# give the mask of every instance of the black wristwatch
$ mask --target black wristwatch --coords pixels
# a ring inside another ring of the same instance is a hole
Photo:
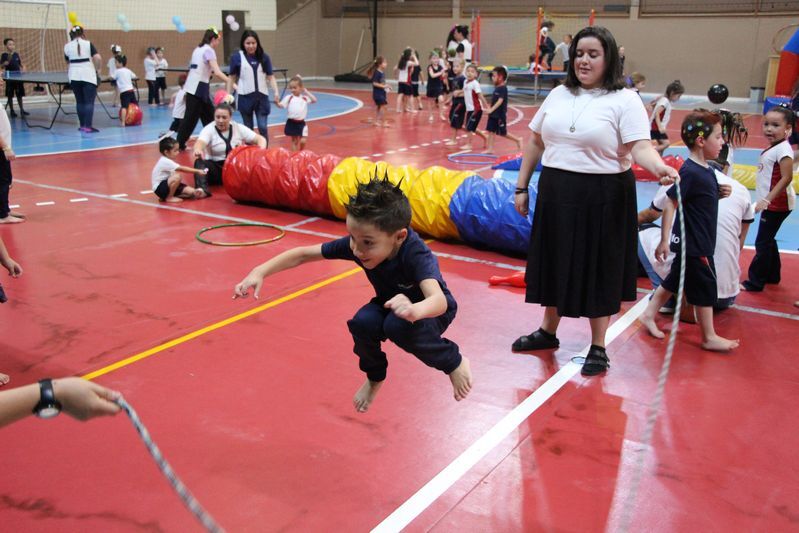
[[[61,411],[62,405],[56,400],[51,379],[44,379],[39,381],[40,393],[40,400],[33,409],[33,413],[38,417],[44,419],[52,418],[58,415]]]

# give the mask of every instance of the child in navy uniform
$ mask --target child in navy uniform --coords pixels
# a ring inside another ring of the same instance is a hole
[[[703,350],[728,351],[737,347],[740,341],[723,338],[715,333],[713,322],[713,307],[717,299],[717,287],[713,255],[715,250],[718,207],[720,189],[713,169],[707,162],[717,157],[723,145],[721,118],[716,114],[704,111],[690,113],[682,123],[681,138],[690,151],[689,158],[680,169],[680,182],[670,188],[667,195],[676,203],[678,186],[682,199],[687,237],[686,256],[682,258],[681,245],[681,232],[677,216],[672,232],[670,249],[675,255],[669,274],[653,295],[646,309],[639,319],[653,337],[665,338],[655,322],[656,313],[670,297],[678,291],[681,261],[685,260],[685,295],[688,302],[696,307],[697,319],[701,329]],[[665,260],[669,249],[664,239],[658,247],[655,258],[660,261]],[[663,234],[667,234],[672,220],[664,217]]]
[[[308,128],[305,121],[307,115],[309,103],[315,103],[317,100],[315,96],[306,89],[304,87],[301,77],[297,75],[293,77],[289,83],[289,89],[291,94],[284,97],[278,104],[278,106],[287,110],[287,121],[283,131],[286,136],[291,138],[293,151],[298,151],[305,148],[308,135]]]
[[[444,114],[444,82],[447,74],[441,62],[440,57],[436,51],[430,53],[430,63],[427,69],[428,80],[426,94],[427,98],[432,99],[429,103],[429,121],[434,122],[434,107],[438,108],[441,120],[448,120]]]
[[[387,62],[383,56],[377,56],[373,64],[367,72],[367,76],[371,77],[373,89],[373,100],[376,106],[376,117],[374,121],[375,126],[389,127],[383,116],[384,108],[387,104],[387,91],[391,90],[386,82],[384,74]]]
[[[456,401],[464,399],[471,389],[472,379],[468,358],[462,356],[457,345],[441,336],[456,315],[457,305],[441,275],[437,260],[421,238],[410,228],[411,216],[410,203],[399,187],[385,178],[359,184],[347,207],[346,223],[349,236],[322,244],[296,248],[282,253],[252,270],[248,276],[235,287],[234,297],[246,297],[251,287],[257,299],[265,277],[303,263],[325,259],[342,259],[352,261],[362,267],[375,290],[375,297],[360,309],[348,323],[354,342],[354,351],[360,360],[359,366],[368,378],[354,395],[353,403],[357,412],[366,412],[386,377],[388,362],[380,344],[388,339],[426,364],[449,375]]]
[[[20,56],[15,50],[15,41],[11,38],[6,38],[3,43],[7,50],[0,55],[0,67],[4,68],[6,72],[20,72],[23,68]],[[24,84],[19,81],[12,81],[8,80],[6,83],[7,106],[9,110],[9,115],[13,118],[17,116],[13,106],[13,98],[16,97],[21,113],[26,116],[30,114],[24,110],[22,100],[25,95]]]
[[[465,78],[462,73],[464,64],[462,60],[456,58],[452,64],[453,77],[449,83],[450,91],[452,98],[450,112],[449,116],[450,120],[450,125],[453,131],[451,140],[445,142],[446,145],[457,145],[457,140],[458,130],[462,128],[464,123],[466,112],[466,108],[464,96],[464,90]]]
[[[508,97],[508,92],[506,84],[507,76],[507,69],[502,66],[497,66],[492,71],[491,77],[495,87],[492,96],[491,106],[487,109],[488,115],[488,119],[486,128],[487,142],[485,153],[492,153],[494,146],[494,139],[496,135],[507,138],[513,141],[517,144],[517,149],[521,149],[521,138],[507,133],[506,119],[507,115]]]

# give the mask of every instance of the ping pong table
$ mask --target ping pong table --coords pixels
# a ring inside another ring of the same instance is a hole
[[[5,81],[16,81],[39,85],[46,84],[49,94],[57,106],[49,125],[47,126],[29,123],[25,115],[23,113],[22,118],[28,128],[33,128],[52,129],[59,113],[60,112],[66,115],[76,114],[68,111],[63,106],[63,95],[69,88],[69,81],[67,71],[47,72],[32,72],[6,71],[1,78]],[[115,115],[111,114],[100,97],[98,92],[97,99],[106,114],[112,119],[117,119]],[[111,78],[98,77],[100,83],[108,83],[114,80]],[[138,78],[134,78],[133,81],[138,96],[138,87],[137,82]]]
[[[273,73],[280,73],[283,78],[283,88],[281,92],[280,98],[282,98],[286,91],[288,86],[289,81],[287,75],[288,69],[284,68],[273,68]],[[157,70],[161,70],[167,72],[182,72],[184,73],[190,70],[188,66],[182,67],[171,67],[156,69]],[[229,65],[225,65],[220,67],[223,73],[229,74]]]

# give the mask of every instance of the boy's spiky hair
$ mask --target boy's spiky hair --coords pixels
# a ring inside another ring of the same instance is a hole
[[[387,170],[382,179],[376,175],[369,181],[365,183],[359,183],[355,194],[350,197],[349,202],[346,208],[348,215],[360,222],[366,222],[374,225],[381,231],[392,234],[410,225],[412,215],[409,201],[400,188],[401,181],[395,185],[389,180]]]

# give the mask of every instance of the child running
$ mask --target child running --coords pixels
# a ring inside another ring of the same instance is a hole
[[[664,151],[670,146],[666,129],[670,119],[672,108],[672,104],[680,99],[685,90],[683,86],[679,80],[675,80],[667,86],[665,94],[659,97],[654,103],[654,108],[650,118],[651,124],[650,129],[650,133],[653,144],[658,153],[662,155]]]
[[[457,344],[441,336],[456,315],[457,305],[442,276],[435,256],[419,236],[410,228],[411,216],[410,203],[399,187],[388,180],[376,179],[360,184],[348,203],[346,222],[349,236],[325,243],[288,250],[254,268],[234,289],[234,298],[247,296],[250,289],[254,287],[254,297],[258,298],[265,277],[308,262],[324,259],[341,259],[353,261],[364,270],[377,295],[347,322],[354,341],[354,352],[360,358],[359,366],[368,378],[355,394],[352,402],[357,412],[366,412],[385,380],[388,363],[380,344],[388,339],[426,364],[447,374],[452,384],[455,400],[461,401],[469,394],[472,384],[469,360],[460,354]]]
[[[128,110],[128,106],[132,103],[138,103],[135,92],[133,82],[135,75],[132,71],[126,68],[127,62],[126,56],[122,55],[115,56],[116,68],[113,77],[116,82],[116,86],[119,93],[120,103],[120,119],[122,127],[127,127],[126,121]]]
[[[449,84],[450,89],[450,93],[452,97],[449,117],[450,121],[450,125],[453,131],[451,139],[445,142],[446,145],[453,146],[457,144],[457,137],[459,129],[463,127],[466,111],[463,87],[464,89],[465,78],[462,73],[463,69],[463,61],[456,58],[452,63],[453,76]]]
[[[717,299],[717,285],[713,255],[715,250],[718,207],[720,189],[713,169],[707,162],[716,158],[721,150],[723,142],[720,116],[706,111],[690,113],[682,123],[681,138],[690,151],[690,155],[679,171],[681,181],[669,189],[667,195],[676,203],[678,186],[682,198],[687,238],[685,258],[681,252],[681,233],[679,223],[673,225],[670,250],[675,254],[669,273],[654,293],[646,309],[639,319],[651,335],[657,338],[664,338],[664,333],[656,326],[655,317],[657,312],[669,298],[678,291],[681,261],[685,260],[685,276],[684,291],[688,303],[696,306],[696,316],[701,329],[703,349],[713,351],[728,351],[739,346],[739,341],[724,338],[716,334],[713,322],[713,307]],[[670,248],[663,239],[656,252],[656,259],[664,262]],[[673,220],[669,217],[664,217],[662,230],[664,236],[669,234]]]
[[[645,88],[646,84],[646,79],[645,75],[639,72],[633,72],[630,76],[630,81],[631,89],[639,95],[642,99],[640,91]]]
[[[377,56],[366,75],[372,79],[373,93],[373,100],[376,106],[376,116],[373,124],[378,127],[389,127],[384,117],[384,109],[387,104],[387,92],[391,90],[385,79],[385,70],[387,66],[387,60],[382,56]]]
[[[411,79],[411,73],[414,67],[419,64],[415,57],[411,48],[406,48],[402,54],[395,69],[398,74],[398,91],[396,110],[398,114],[406,111],[406,107],[403,102],[405,97],[408,96],[408,111],[413,112],[419,112],[417,110],[410,108],[413,101],[412,97],[413,95]]]
[[[162,155],[154,167],[152,173],[152,188],[159,200],[169,203],[180,203],[185,198],[203,198],[207,195],[201,188],[194,188],[182,183],[179,172],[204,175],[208,172],[207,168],[195,168],[179,165],[175,160],[180,153],[178,141],[171,137],[165,137],[159,141],[159,150]]]
[[[492,96],[492,102],[487,111],[489,115],[486,128],[487,142],[485,153],[492,153],[494,148],[494,140],[497,135],[511,140],[516,143],[517,149],[521,149],[521,138],[507,133],[506,118],[507,120],[508,92],[506,84],[507,76],[507,69],[502,66],[497,66],[492,70],[491,77],[495,87]]]
[[[466,81],[463,88],[466,117],[467,142],[459,148],[463,150],[472,150],[472,142],[475,134],[481,137],[484,142],[484,148],[486,147],[487,137],[478,127],[482,116],[482,110],[489,107],[484,97],[478,79],[477,81],[478,73],[477,68],[473,63],[466,66]]]
[[[428,107],[429,111],[429,121],[434,122],[434,108],[438,108],[439,116],[441,120],[447,120],[444,110],[444,82],[447,73],[444,67],[441,63],[441,59],[437,51],[432,51],[429,58],[430,62],[427,69],[428,79],[426,93],[426,97],[431,100]]]
[[[284,128],[284,134],[291,139],[293,151],[298,151],[305,148],[308,135],[308,128],[305,121],[308,110],[308,104],[317,102],[316,97],[304,87],[301,76],[297,75],[289,81],[289,89],[291,94],[284,97],[278,104],[279,107],[287,109],[287,121]]]
[[[744,290],[757,292],[762,291],[767,283],[778,284],[781,279],[781,262],[776,236],[784,220],[789,216],[795,205],[795,192],[792,185],[793,151],[788,139],[794,126],[795,119],[793,111],[787,107],[779,106],[770,109],[765,115],[763,121],[763,133],[770,146],[761,153],[756,180],[756,199],[755,212],[762,212],[755,242],[756,253],[748,269],[748,279],[741,284]]]

